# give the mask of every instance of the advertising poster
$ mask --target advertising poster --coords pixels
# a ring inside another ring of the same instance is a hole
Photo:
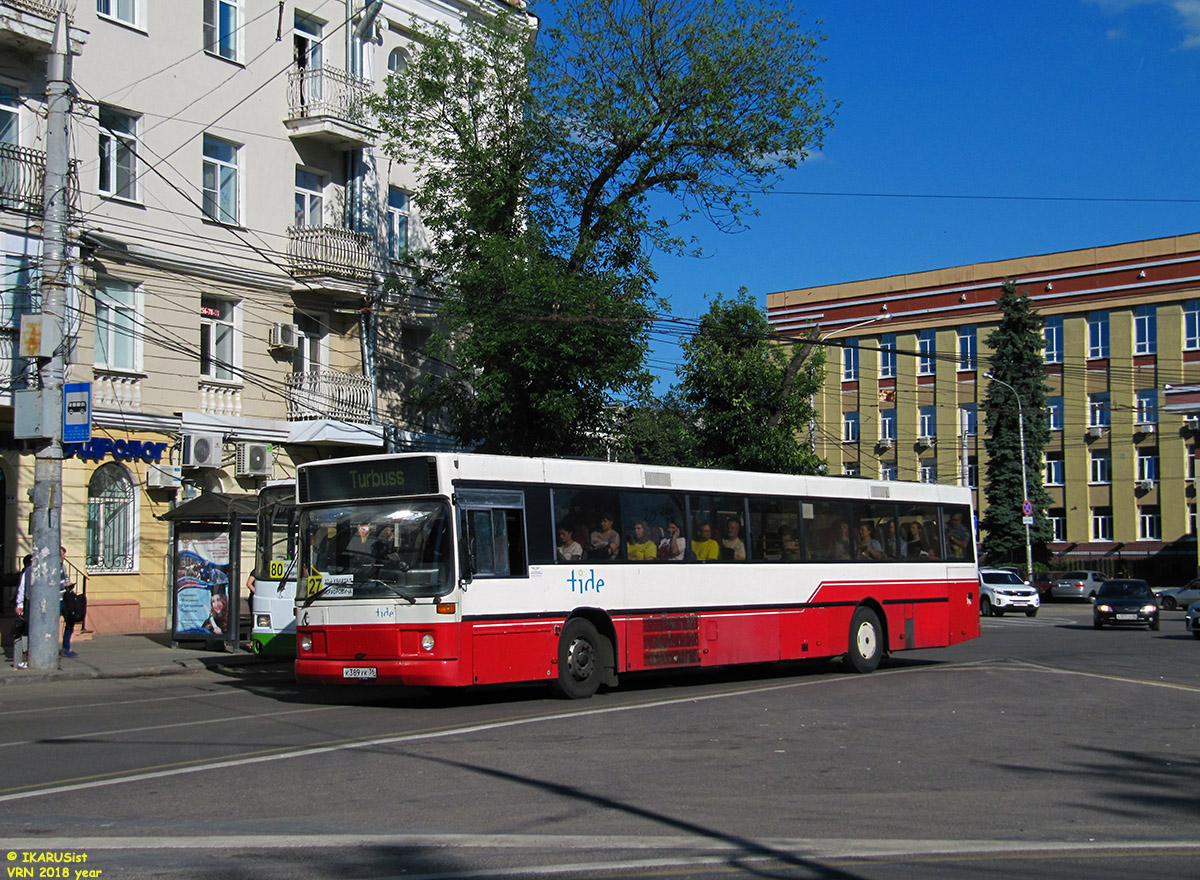
[[[230,600],[229,580],[230,562],[230,538],[227,532],[199,531],[182,530],[177,534],[174,577],[175,636],[209,639],[225,639],[229,630]]]

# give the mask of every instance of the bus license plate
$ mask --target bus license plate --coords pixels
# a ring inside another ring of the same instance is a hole
[[[1117,620],[1138,620],[1138,615],[1134,613],[1119,613],[1115,616]]]
[[[348,679],[373,679],[377,678],[377,667],[343,667],[343,678]]]

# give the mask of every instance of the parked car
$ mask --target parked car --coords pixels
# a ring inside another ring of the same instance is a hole
[[[1063,572],[1035,572],[1032,578],[1029,582],[1038,592],[1043,602],[1048,601],[1051,597],[1051,592],[1055,582],[1063,577]]]
[[[1160,630],[1159,606],[1155,595],[1146,581],[1133,579],[1115,579],[1104,582],[1098,590],[1093,607],[1093,627],[1099,629],[1106,625],[1148,625],[1150,630]]]
[[[980,592],[979,607],[981,616],[1001,616],[1007,611],[1022,611],[1029,617],[1035,617],[1041,604],[1037,589],[1028,585],[1014,572],[1006,569],[983,568],[979,570],[980,584]]]
[[[1100,587],[1108,578],[1099,572],[1091,571],[1070,571],[1062,574],[1051,589],[1052,598],[1090,599],[1095,597]]]
[[[1192,580],[1183,587],[1160,589],[1157,593],[1161,607],[1165,610],[1186,609],[1192,603],[1200,599],[1200,577]]]
[[[1188,607],[1185,620],[1186,629],[1191,632],[1194,638],[1200,640],[1200,601],[1193,603]]]

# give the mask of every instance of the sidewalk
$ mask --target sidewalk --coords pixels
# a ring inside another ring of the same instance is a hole
[[[274,657],[261,657],[247,651],[232,653],[218,649],[206,650],[203,642],[180,642],[178,647],[172,649],[170,635],[164,632],[120,635],[95,635],[72,645],[79,655],[73,658],[58,657],[59,669],[44,671],[18,670],[13,667],[10,657],[4,657],[0,669],[0,686],[50,681],[157,676],[200,672],[208,668],[253,665],[276,665],[282,670],[290,670],[291,662]]]

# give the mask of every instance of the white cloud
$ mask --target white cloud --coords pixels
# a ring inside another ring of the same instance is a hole
[[[1120,14],[1136,7],[1153,5],[1165,7],[1174,11],[1178,18],[1184,37],[1181,48],[1200,48],[1200,0],[1085,0],[1085,2],[1099,7],[1110,16]],[[1123,29],[1113,28],[1106,33],[1109,38],[1114,39],[1124,34]]]

